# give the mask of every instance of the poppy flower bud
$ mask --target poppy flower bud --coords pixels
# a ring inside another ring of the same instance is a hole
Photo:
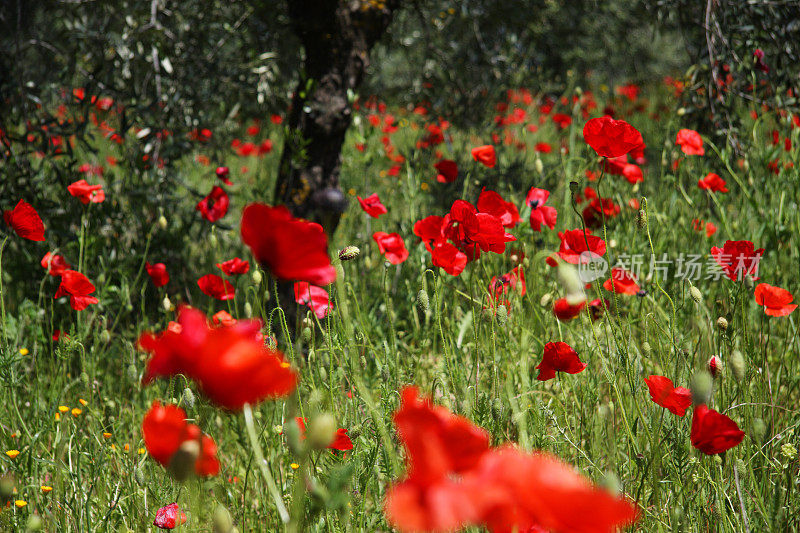
[[[339,259],[342,261],[349,261],[357,258],[360,254],[360,248],[351,245],[346,247],[339,252]]]
[[[144,487],[146,482],[146,479],[143,471],[140,467],[136,467],[134,470],[134,479],[136,482],[140,487]]]
[[[223,505],[219,505],[214,509],[213,520],[213,533],[231,533],[233,529],[233,521],[231,516],[227,509]]]
[[[183,442],[175,453],[171,457],[168,469],[169,472],[176,481],[182,482],[189,478],[195,471],[195,466],[200,454],[200,443],[196,440],[188,440]]]
[[[615,473],[611,472],[606,472],[600,482],[600,486],[604,487],[606,490],[615,495],[621,494],[622,490],[621,484],[619,478]]]
[[[508,315],[508,311],[506,305],[499,305],[497,308],[497,316],[498,324],[502,329],[507,325]]]
[[[642,230],[646,228],[648,224],[647,213],[644,208],[639,208],[636,218],[636,225],[637,229]]]
[[[26,527],[25,529],[26,533],[32,533],[37,532],[42,530],[43,526],[43,522],[40,516],[36,514],[32,514],[28,519],[26,523]]]
[[[695,286],[691,286],[689,292],[690,296],[697,304],[701,304],[703,300],[702,299],[702,294],[699,289],[698,290]]]
[[[429,299],[427,291],[425,289],[421,289],[417,294],[416,303],[418,309],[421,313],[426,315],[429,310]]]
[[[641,348],[642,354],[646,357],[650,357],[652,350],[650,343],[646,341],[642,344]]]
[[[481,311],[481,317],[483,320],[487,322],[491,322],[496,314],[492,309],[488,308],[483,308]]]
[[[311,420],[308,432],[308,441],[312,448],[320,450],[324,449],[333,442],[337,432],[336,421],[334,417],[329,413],[323,413]]]
[[[170,311],[172,308],[172,303],[168,296],[167,297],[166,295],[162,301],[162,308],[166,311]]]
[[[247,318],[252,318],[252,306],[250,302],[246,302],[244,306],[244,313]]]
[[[541,297],[540,301],[540,305],[545,308],[549,307],[552,302],[553,297],[551,293],[546,293]]]
[[[708,403],[713,389],[713,381],[711,376],[707,371],[703,370],[695,373],[692,379],[691,388],[691,392],[694,405],[699,405]]]
[[[735,378],[738,382],[742,382],[746,376],[746,363],[743,354],[738,350],[734,350],[729,359],[730,368]]]
[[[753,422],[753,436],[756,442],[762,442],[766,433],[766,425],[763,419],[759,418],[755,418]]]
[[[543,164],[540,158],[537,157],[534,162],[534,167],[537,173],[541,174],[543,171]]]
[[[320,365],[319,370],[319,376],[321,381],[323,382],[327,382],[328,377],[328,373],[325,367]]]
[[[129,380],[133,382],[137,382],[139,381],[139,377],[138,372],[135,365],[134,364],[130,364],[127,368],[126,370],[126,374]]]
[[[293,420],[291,420],[285,424],[283,431],[286,437],[290,450],[293,454],[298,455],[302,452],[302,444],[299,425]]]
[[[182,404],[185,408],[190,409],[194,408],[196,399],[191,389],[187,387],[184,389],[182,399]]]
[[[304,327],[301,332],[301,338],[304,343],[308,343],[311,339],[312,333],[311,329],[308,327]]]
[[[251,278],[254,284],[256,285],[260,285],[263,279],[263,277],[261,273],[258,269],[253,269],[252,273],[251,274]]]
[[[686,108],[681,107],[676,112],[678,116],[682,116],[686,114],[687,111]]]
[[[496,419],[500,419],[503,413],[503,404],[501,398],[496,398],[492,403],[492,414]]]
[[[718,374],[722,371],[723,364],[721,359],[716,356],[712,356],[707,363],[707,369],[713,378],[717,378]]]
[[[161,215],[158,220],[158,224],[161,229],[163,230],[167,229],[168,225],[168,222],[165,216]]]
[[[729,324],[727,319],[724,317],[719,317],[716,322],[716,324],[717,328],[724,332],[725,331],[727,330]]]

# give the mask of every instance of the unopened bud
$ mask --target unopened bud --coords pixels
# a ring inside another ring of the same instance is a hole
[[[263,277],[259,269],[254,269],[251,274],[251,278],[254,284],[256,285],[260,285],[263,279]]]
[[[703,299],[702,298],[702,294],[698,288],[694,286],[691,286],[689,290],[690,297],[698,304],[702,303]]]
[[[163,230],[167,229],[168,225],[168,221],[164,215],[161,215],[158,219],[158,223],[159,227]]]
[[[537,173],[541,174],[543,172],[544,168],[543,164],[540,158],[537,157],[534,162],[534,167]]]
[[[146,479],[143,471],[140,467],[136,467],[134,470],[134,479],[136,482],[140,487],[144,487],[146,482]]]
[[[732,373],[737,381],[741,382],[745,379],[746,375],[746,363],[743,354],[738,350],[734,350],[729,359],[729,364]]]
[[[724,317],[719,317],[716,322],[716,325],[719,330],[723,331],[723,332],[727,330],[729,324],[727,319]]]
[[[647,211],[643,208],[639,208],[636,218],[636,226],[638,230],[643,230],[647,227],[648,223]]]
[[[705,404],[709,401],[713,387],[713,380],[709,372],[703,370],[695,373],[692,379],[691,390],[693,402],[696,405]]]
[[[301,332],[301,338],[304,343],[306,343],[310,342],[312,336],[312,332],[310,328],[308,327],[304,327]]]
[[[200,454],[200,443],[196,440],[192,439],[183,442],[170,460],[168,471],[176,481],[182,482],[189,478],[195,471],[195,465]]]
[[[126,370],[126,374],[129,380],[133,382],[134,382],[138,381],[139,377],[137,369],[135,365],[133,364],[129,364]]]
[[[231,515],[225,507],[218,504],[214,511],[213,518],[213,533],[231,533],[233,529],[233,521]]]
[[[337,431],[335,418],[330,413],[324,413],[311,420],[308,432],[308,441],[312,448],[317,449],[324,449],[333,442]]]
[[[244,313],[247,318],[252,318],[252,306],[250,302],[246,302],[244,306]]]
[[[502,329],[507,325],[508,315],[508,308],[504,305],[499,305],[497,308],[497,318],[498,324]]]
[[[682,107],[677,110],[677,114],[678,116],[682,116],[686,114],[687,111],[686,108]]]
[[[762,442],[766,433],[767,428],[764,420],[760,418],[756,418],[753,422],[753,435],[757,443],[758,442]]]
[[[642,353],[645,357],[650,357],[652,350],[650,343],[646,341],[644,341],[641,347]]]
[[[357,258],[360,254],[360,249],[357,247],[352,245],[346,247],[339,252],[339,259],[342,261],[349,261]]]
[[[541,297],[540,301],[540,305],[545,308],[549,307],[552,302],[553,297],[551,293],[546,293]]]
[[[422,314],[427,314],[429,310],[429,299],[427,291],[425,289],[421,289],[417,294],[416,303],[417,307]]]
[[[196,398],[191,389],[187,387],[183,390],[182,405],[188,409],[193,409],[195,405]]]
[[[600,486],[604,487],[607,491],[615,495],[619,495],[622,490],[621,484],[619,478],[615,473],[611,472],[606,472],[600,482]]]
[[[718,374],[722,371],[723,367],[722,360],[716,356],[712,356],[707,363],[707,371],[711,374],[712,378],[717,378]]]
[[[170,311],[172,308],[172,303],[169,298],[168,296],[165,296],[162,301],[162,308],[166,311]]]

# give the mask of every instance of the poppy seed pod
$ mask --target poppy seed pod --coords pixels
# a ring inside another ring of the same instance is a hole
[[[742,382],[746,376],[746,363],[743,354],[738,350],[734,350],[729,359],[730,368],[735,378],[738,382]]]
[[[569,185],[570,192],[574,195],[576,195],[580,193],[580,187],[577,181],[571,181]]]
[[[695,286],[691,286],[689,292],[691,298],[698,304],[702,303],[703,299],[702,298],[702,294],[699,289],[698,290]]]
[[[719,330],[723,331],[723,332],[727,330],[729,324],[727,319],[724,317],[719,317],[716,322],[716,325]]]
[[[342,261],[349,261],[357,258],[360,254],[360,248],[351,245],[346,247],[339,252],[339,259]]]
[[[702,370],[695,373],[692,379],[691,390],[692,398],[694,405],[700,405],[708,403],[713,389],[713,380],[711,375],[706,370]]]
[[[169,463],[168,471],[176,481],[182,482],[188,479],[195,471],[195,465],[200,455],[200,443],[196,440],[187,440],[182,443],[178,449],[172,456]]]
[[[337,428],[335,418],[329,413],[324,413],[311,420],[308,432],[308,442],[313,449],[322,450],[332,443],[336,435]]]

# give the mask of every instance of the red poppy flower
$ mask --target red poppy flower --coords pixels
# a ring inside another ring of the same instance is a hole
[[[471,150],[471,154],[474,160],[481,163],[489,168],[493,168],[496,163],[496,153],[493,145],[484,145],[482,146],[476,147]]]
[[[596,152],[600,157],[613,158],[623,156],[643,144],[643,139],[641,133],[628,123],[623,120],[616,120],[608,116],[590,119],[585,125],[583,131],[584,139]]]
[[[225,274],[230,276],[238,274],[246,274],[250,268],[249,262],[236,257],[234,258],[215,265],[222,270]]]
[[[295,301],[299,304],[308,306],[314,313],[318,319],[323,319],[328,313],[332,307],[329,298],[328,292],[323,288],[311,285],[306,282],[296,282],[294,286]]]
[[[526,452],[514,446],[504,446],[485,453],[472,474],[465,476],[465,484],[478,487],[480,492],[481,523],[494,533],[508,533],[515,532],[536,533],[557,532],[610,533],[633,523],[637,518],[636,507],[626,499],[594,486],[591,482],[555,456],[540,452]]]
[[[552,146],[549,144],[544,142],[540,142],[535,145],[534,150],[538,153],[551,153],[552,151]]]
[[[722,368],[722,361],[718,356],[712,355],[707,362],[707,369],[710,374],[713,378],[717,378],[718,375]]]
[[[152,265],[146,261],[145,266],[146,270],[152,281],[155,287],[160,287],[166,285],[169,281],[170,278],[164,263],[157,263]]]
[[[673,382],[664,376],[652,375],[645,379],[652,401],[676,415],[680,417],[684,416],[687,409],[692,403],[691,391],[683,387],[674,387]]]
[[[229,186],[233,184],[232,183],[229,178],[230,172],[229,168],[225,166],[221,166],[216,168],[215,172],[217,177],[224,183]]]
[[[89,295],[95,291],[95,286],[82,274],[73,270],[65,270],[61,277],[61,281],[54,298],[70,295],[70,305],[74,310],[79,311],[86,309],[90,304],[96,304],[100,301],[95,297]]]
[[[598,228],[602,225],[603,215],[607,219],[617,216],[621,210],[619,206],[614,202],[612,198],[594,198],[587,207],[583,210],[582,214],[586,225],[592,228]]]
[[[739,281],[743,280],[745,276],[750,275],[753,280],[757,280],[759,263],[764,251],[763,248],[755,250],[752,241],[735,241],[727,240],[722,249],[715,246],[711,248],[711,254],[715,260],[724,271],[729,278],[734,281]]]
[[[600,258],[606,251],[606,245],[602,238],[592,235],[588,229],[585,236],[583,229],[577,229],[559,233],[561,244],[558,254],[560,258],[569,263],[574,264],[585,264],[592,258]]]
[[[512,228],[518,223],[520,218],[519,213],[516,207],[513,203],[504,201],[502,197],[497,193],[493,191],[488,191],[484,188],[479,196],[477,204],[477,208],[479,212],[487,213],[496,217],[500,220],[504,227]]]
[[[441,183],[452,183],[458,178],[458,168],[456,162],[448,159],[442,159],[435,164],[434,167],[438,172],[437,181]]]
[[[22,238],[34,241],[45,241],[44,233],[45,227],[40,217],[34,208],[28,203],[21,199],[12,210],[7,210],[3,212],[4,222],[9,226]]]
[[[550,342],[544,345],[542,362],[536,368],[540,370],[536,380],[543,381],[555,378],[557,370],[571,374],[576,374],[581,372],[585,369],[587,365],[581,362],[576,351],[566,343],[560,342]]]
[[[637,294],[641,290],[637,282],[636,276],[632,273],[620,268],[612,268],[611,277],[604,282],[603,286],[606,290],[620,294]]]
[[[259,263],[267,267],[276,278],[287,281],[305,281],[323,287],[336,279],[336,271],[330,262],[327,249],[327,238],[321,225],[293,217],[285,206],[272,207],[264,204],[251,204],[246,207],[243,213],[241,224],[242,240],[252,251]]]
[[[716,192],[726,193],[730,191],[727,189],[725,180],[715,173],[709,173],[706,177],[699,180],[698,183],[698,187],[703,190],[708,190]]]
[[[198,279],[197,283],[203,293],[216,299],[221,300],[229,300],[235,298],[235,289],[230,282],[214,274],[207,274]]]
[[[153,524],[160,529],[164,529],[169,530],[173,529],[179,525],[186,523],[187,518],[185,513],[181,511],[177,503],[173,503],[158,509]]]
[[[517,266],[510,272],[499,277],[493,277],[489,285],[489,304],[494,305],[506,302],[509,291],[515,291],[521,296],[526,295],[526,286],[523,268]]]
[[[71,265],[65,260],[63,256],[47,252],[40,262],[41,266],[46,269],[48,274],[54,277],[61,276],[63,275],[65,271],[71,269]]]
[[[353,442],[347,434],[348,429],[338,428],[334,440],[326,448],[339,451],[348,451],[353,449]],[[301,417],[296,417],[295,420],[300,430],[301,436],[304,440],[306,431],[305,420]]]
[[[220,187],[215,185],[207,196],[197,204],[196,208],[206,220],[213,223],[225,216],[228,210],[230,201],[229,197],[225,191]]]
[[[546,190],[533,187],[528,192],[526,198],[527,205],[531,208],[530,219],[531,228],[535,231],[540,232],[542,224],[553,230],[557,220],[557,210],[553,207],[544,205],[549,198],[550,192]]]
[[[384,510],[387,519],[392,526],[403,532],[436,531],[451,531],[470,524],[476,524],[480,517],[481,492],[476,484],[464,485],[456,477],[472,469],[489,449],[489,434],[484,430],[474,425],[465,418],[451,414],[445,408],[432,405],[429,400],[419,398],[416,387],[407,387],[401,391],[401,405],[394,415],[394,422],[406,452],[407,471],[405,477],[390,488],[386,495]]]
[[[713,455],[721,453],[739,444],[744,438],[745,434],[732,419],[709,408],[702,403],[694,408],[691,432],[691,445],[707,455]]]
[[[386,207],[381,202],[377,193],[374,193],[366,198],[356,197],[363,211],[373,218],[378,218],[379,216],[388,212]]]
[[[220,310],[212,316],[212,324],[217,325],[231,326],[236,324],[237,320],[225,310]]]
[[[463,271],[468,261],[467,255],[462,252],[449,242],[440,242],[433,247],[432,252],[432,262],[434,266],[441,267],[450,275],[457,276]]]
[[[611,309],[608,300],[604,299],[602,300],[598,298],[593,300],[588,304],[591,317],[592,321],[596,321],[601,318],[606,309]]]
[[[238,320],[235,325],[210,328],[204,314],[195,309],[184,308],[179,312],[177,328],[168,329],[157,336],[147,333],[139,337],[139,346],[144,350],[153,354],[148,363],[143,379],[145,386],[157,378],[183,374],[197,382],[202,392],[217,405],[227,409],[238,410],[246,403],[256,403],[265,399],[287,396],[295,387],[299,378],[281,353],[264,345],[260,322],[253,320]]]
[[[622,170],[622,174],[630,184],[635,184],[644,181],[642,169],[638,165],[634,164],[625,164]]]
[[[416,222],[413,229],[414,234],[420,238],[424,243],[428,251],[432,252],[434,245],[446,241],[442,233],[443,217],[432,215]]]
[[[405,246],[403,239],[399,234],[395,233],[375,232],[372,237],[378,245],[380,253],[384,255],[389,263],[394,264],[399,264],[405,261],[408,257],[409,253]]]
[[[570,125],[573,119],[568,115],[561,113],[557,113],[552,116],[553,121],[559,128],[563,129]]]
[[[585,300],[577,304],[570,304],[566,298],[559,298],[554,304],[553,309],[553,313],[559,321],[565,322],[571,320],[579,315],[586,305],[586,301]]]
[[[198,426],[186,423],[186,413],[179,407],[172,405],[162,406],[158,401],[154,401],[151,407],[145,415],[142,424],[142,432],[145,446],[149,454],[160,464],[165,467],[169,466],[171,459],[185,441],[196,440],[200,445],[200,453],[195,464],[195,470],[197,474],[205,477],[217,475],[221,466],[216,456],[217,448],[213,440],[208,435],[203,435]]]
[[[68,190],[71,195],[78,198],[83,204],[94,203],[102,203],[105,199],[105,193],[101,185],[89,185],[84,178],[68,186]]]
[[[500,219],[487,213],[479,213],[474,205],[464,200],[456,200],[453,204],[449,214],[445,216],[442,222],[442,234],[454,243],[456,247],[466,254],[469,260],[475,259],[480,255],[479,251],[501,253],[505,251],[506,243],[517,240],[514,236],[506,232]]]
[[[782,316],[787,316],[795,310],[798,306],[797,304],[792,304],[793,296],[788,290],[764,283],[760,283],[755,289],[754,294],[757,304],[763,307],[766,315],[779,317]]]
[[[680,129],[676,136],[676,144],[680,146],[684,154],[689,155],[697,155],[702,156],[705,152],[703,145],[703,141],[700,135],[696,131],[689,129]]]

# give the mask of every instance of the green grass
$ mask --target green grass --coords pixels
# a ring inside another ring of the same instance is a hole
[[[179,377],[142,388],[139,382],[148,356],[134,347],[139,332],[163,330],[181,301],[212,313],[225,308],[235,317],[258,316],[277,334],[279,346],[299,370],[302,378],[295,396],[253,408],[258,443],[286,507],[305,521],[302,531],[388,531],[381,504],[388,485],[403,474],[403,457],[390,420],[403,385],[416,384],[440,404],[488,429],[495,444],[513,441],[528,449],[545,449],[561,457],[594,481],[622,492],[640,505],[639,531],[790,531],[798,528],[798,404],[800,372],[797,312],[785,318],[767,318],[755,303],[752,282],[737,284],[726,279],[693,281],[703,299],[692,300],[687,282],[661,273],[640,281],[646,296],[609,295],[612,312],[593,323],[586,312],[567,324],[556,321],[547,303],[564,294],[554,270],[544,264],[544,255],[559,248],[557,232],[581,227],[570,193],[570,181],[589,186],[584,171],[599,169],[580,133],[585,120],[569,105],[555,108],[574,117],[571,127],[558,132],[549,119],[535,134],[512,126],[528,150],[500,145],[497,168],[486,169],[470,160],[469,148],[490,142],[491,129],[464,131],[451,126],[452,141],[438,147],[462,169],[458,182],[448,185],[436,184],[433,151],[413,149],[423,132],[421,118],[393,109],[401,124],[391,141],[406,157],[398,177],[388,176],[380,135],[362,116],[346,141],[341,185],[353,195],[379,194],[390,213],[369,221],[353,199],[332,242],[332,254],[347,245],[358,245],[362,255],[341,265],[339,280],[330,289],[335,309],[328,320],[285,324],[266,296],[274,291],[266,273],[258,284],[250,274],[236,280],[236,299],[226,304],[203,296],[191,281],[216,270],[212,265],[237,255],[252,260],[239,238],[237,217],[246,203],[266,196],[276,173],[280,147],[261,160],[219,152],[233,172],[232,211],[204,238],[174,232],[170,212],[166,229],[154,224],[150,231],[172,241],[182,260],[167,263],[173,282],[156,290],[140,269],[104,270],[109,245],[100,232],[103,218],[88,210],[86,242],[10,243],[1,264],[26,265],[57,245],[75,265],[84,246],[83,271],[96,283],[101,304],[78,313],[51,298],[58,283],[41,271],[39,291],[21,294],[8,274],[3,275],[6,341],[0,366],[0,448],[21,451],[15,459],[0,455],[0,472],[14,492],[11,505],[0,513],[0,525],[9,530],[23,530],[32,515],[41,516],[46,531],[144,531],[151,526],[157,508],[177,500],[190,517],[183,529],[209,531],[216,506],[227,507],[240,531],[278,531],[283,528],[241,414],[221,412],[198,395],[194,403],[185,398],[193,383]],[[770,173],[767,163],[798,161],[798,131],[771,112],[746,122],[741,153],[706,139],[706,156],[685,158],[676,171],[671,165],[680,155],[672,143],[682,123],[673,101],[660,88],[649,88],[645,109],[624,117],[642,132],[648,147],[643,183],[633,186],[619,176],[604,176],[599,192],[622,206],[620,215],[606,222],[609,257],[700,254],[706,266],[710,248],[727,240],[749,240],[766,249],[759,272],[761,280],[800,295],[800,184],[797,167]],[[513,248],[523,250],[528,294],[512,297],[507,313],[484,311],[490,279],[515,267],[510,255],[485,254],[456,278],[431,266],[430,256],[412,234],[413,222],[431,214],[444,215],[456,197],[474,201],[484,185],[521,207],[530,186],[548,189],[559,212],[556,230],[531,231],[524,208]],[[141,419],[153,400],[182,402],[190,418],[217,441],[222,470],[218,477],[179,484],[142,451]],[[690,445],[691,413],[680,419],[651,402],[643,378],[658,373],[687,388],[713,354],[724,363],[708,405],[732,417],[747,434],[744,441],[721,457],[704,456]],[[345,455],[317,451],[304,458],[281,431],[288,420],[329,411],[353,438],[354,449]],[[541,383],[535,379],[545,342],[567,341],[588,365],[584,372]],[[411,254],[401,266],[386,265],[371,237],[373,231],[400,232]],[[204,193],[209,189],[214,172],[187,155],[175,171],[181,180]],[[697,188],[696,181],[713,170],[727,181],[730,193],[711,195]],[[646,197],[648,226],[640,230],[628,199]],[[148,236],[139,234],[133,264],[162,260],[144,252]],[[745,377],[737,379],[728,364],[735,349],[744,355]],[[770,144],[772,128],[794,141],[791,153]],[[710,238],[692,228],[693,218],[712,222],[720,229]],[[125,209],[124,189],[118,176],[108,198]],[[98,141],[96,160],[122,149]],[[551,142],[553,153],[535,155],[533,144]],[[58,325],[70,338],[54,344],[49,338]],[[56,414],[60,405],[83,410],[80,415]],[[190,212],[197,199],[179,189]],[[538,112],[531,106],[528,121],[538,125]],[[617,100],[614,107],[632,111],[632,104]],[[729,321],[726,331],[716,326],[718,316]],[[163,296],[168,296],[174,309],[163,309]],[[309,468],[307,484],[298,475]]]

